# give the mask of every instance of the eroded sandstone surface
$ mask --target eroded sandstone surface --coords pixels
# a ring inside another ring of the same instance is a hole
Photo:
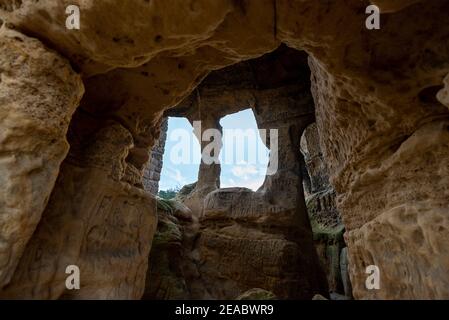
[[[0,179],[3,187],[0,193],[0,296],[7,298],[140,298],[144,291],[146,266],[152,238],[156,228],[156,204],[154,196],[144,192],[143,177],[151,148],[158,139],[164,112],[185,100],[211,71],[261,56],[284,44],[309,55],[312,91],[321,148],[336,195],[336,203],[346,230],[349,271],[355,298],[449,298],[449,255],[447,247],[449,218],[449,103],[448,98],[449,56],[449,3],[445,0],[360,1],[272,0],[179,0],[127,1],[118,5],[114,0],[21,0],[0,0]],[[260,203],[267,201],[266,194],[282,195],[283,187],[293,185],[298,194],[282,203],[282,212],[301,212],[297,219],[308,217],[297,202],[303,197],[296,160],[300,136],[304,127],[289,123],[279,128],[289,151],[280,155],[286,164],[276,176],[266,178]],[[62,273],[67,264],[79,264],[86,284],[79,292],[66,292]],[[81,30],[68,30],[65,26],[65,9],[69,4],[79,5],[81,14]],[[382,11],[380,30],[367,30],[365,8],[376,3]],[[380,290],[367,290],[365,268],[373,263],[381,270]],[[275,118],[274,101],[256,99],[251,105]],[[292,90],[283,100],[297,113],[299,99]],[[258,73],[266,83],[276,76],[268,69]],[[264,115],[256,112],[259,126],[264,128]],[[232,98],[222,108],[234,108]],[[256,209],[255,214],[263,215],[265,211]]]
[[[304,156],[304,163],[303,176],[305,176],[304,184],[306,205],[311,224],[315,247],[317,251],[321,264],[325,271],[331,297],[336,294],[344,296],[348,298],[352,297],[352,292],[347,265],[347,250],[343,235],[345,230],[344,225],[341,220],[341,216],[336,204],[336,193],[329,181],[329,171],[321,150],[318,130],[315,122],[307,127],[302,136],[301,141],[301,152]]]
[[[9,282],[26,245],[33,233],[49,198],[59,172],[59,167],[68,152],[69,146],[65,138],[72,115],[79,102],[84,91],[81,77],[72,70],[68,61],[55,52],[46,48],[37,40],[28,37],[18,32],[2,27],[0,31],[0,179],[1,186],[0,197],[0,288]]]

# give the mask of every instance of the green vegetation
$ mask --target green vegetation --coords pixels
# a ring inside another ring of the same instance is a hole
[[[344,225],[338,220],[334,218],[329,214],[331,214],[334,209],[330,206],[325,208],[321,208],[321,204],[319,202],[319,197],[312,197],[306,201],[306,205],[312,229],[314,241],[320,241],[326,243],[344,243],[343,235],[345,231]],[[327,218],[326,215],[329,215]]]
[[[314,241],[318,241],[321,240],[325,242],[336,243],[344,243],[343,236],[343,235],[345,231],[344,225],[340,225],[336,227],[333,228],[324,226],[312,220],[311,223]]]
[[[153,245],[165,245],[171,242],[181,241],[182,235],[179,225],[175,222],[178,220],[168,217],[163,217],[158,224],[158,229],[154,236],[153,241]]]
[[[175,198],[178,193],[180,190],[180,188],[175,188],[171,189],[165,190],[160,190],[158,194],[159,197],[163,199],[167,199],[167,200]]]
[[[157,197],[157,206],[158,210],[167,211],[165,212],[173,213],[175,209],[175,207],[174,200],[170,199],[166,199],[159,197]]]
[[[182,187],[179,191],[177,195],[177,198],[182,201],[183,200],[195,189],[197,182],[195,182],[191,184],[188,184]]]

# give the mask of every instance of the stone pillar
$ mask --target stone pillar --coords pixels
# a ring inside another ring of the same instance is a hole
[[[163,157],[165,149],[165,145],[167,137],[168,123],[168,118],[163,118],[160,128],[160,133],[159,138],[156,143],[152,148],[149,157],[150,159],[147,165],[145,166],[143,176],[143,181],[144,189],[154,195],[158,195],[159,187],[160,175],[162,170],[163,162]]]
[[[217,163],[219,155],[222,145],[222,141],[217,141],[217,145],[219,148],[219,150],[215,150],[210,153],[205,152],[205,147],[212,142],[215,142],[213,137],[210,141],[202,141],[201,137],[202,137],[205,131],[210,129],[215,130],[221,134],[222,134],[222,128],[219,122],[221,117],[214,115],[208,115],[201,119],[201,136],[196,138],[200,139],[199,140],[201,147],[202,156],[198,176],[197,189],[205,190],[202,192],[207,192],[207,190],[214,190],[220,188],[220,181],[221,167],[220,163]],[[204,163],[204,157],[212,158],[217,159],[212,163]],[[212,153],[216,151],[216,154]]]
[[[303,129],[314,120],[312,98],[307,93],[298,97],[299,85],[271,90],[261,90],[256,93],[255,115],[260,129],[278,129],[278,169],[271,175],[267,176],[263,186],[256,192],[243,188],[233,188],[219,189],[209,193],[204,201],[204,214],[201,220],[201,232],[195,244],[196,260],[201,280],[196,279],[190,284],[199,295],[194,297],[217,297],[223,299],[235,298],[238,294],[255,287],[271,291],[280,298],[299,299],[311,299],[315,293],[328,294],[325,276],[321,269],[313,244],[312,234],[308,218],[302,189],[300,139]],[[268,144],[274,148],[274,137],[270,137]]]
[[[274,129],[278,130],[278,143],[277,160],[278,164],[277,171],[273,174],[266,176],[264,183],[260,190],[270,202],[286,207],[295,208],[298,212],[297,217],[301,226],[306,228],[310,233],[310,225],[308,220],[303,188],[301,164],[303,160],[300,150],[300,141],[302,134],[307,126],[314,121],[313,104],[311,96],[306,95],[303,99],[293,103],[291,99],[297,89],[288,87],[281,90],[274,90],[261,95],[258,100],[258,104],[255,110],[255,115],[259,129],[266,129],[268,135],[270,129]],[[273,142],[269,136],[268,142],[271,153],[275,152],[271,145]]]
[[[49,198],[59,172],[60,165],[68,152],[69,146],[66,140],[66,135],[71,117],[80,100],[84,90],[80,76],[72,70],[70,63],[38,41],[2,26],[0,30],[0,190],[0,289],[9,283],[27,243],[36,228]]]
[[[195,132],[195,135],[201,146],[202,155],[198,173],[198,180],[194,189],[183,201],[184,204],[191,209],[194,218],[202,216],[203,204],[204,198],[211,192],[219,188],[220,184],[221,165],[215,161],[212,163],[204,163],[204,157],[213,158],[218,161],[219,154],[222,144],[221,137],[211,137],[210,141],[202,141],[203,133],[210,129],[215,130],[221,134],[222,130],[220,123],[219,123],[221,116],[213,113],[208,113],[206,114],[200,114],[197,119],[202,119],[200,120],[195,120],[195,116],[189,116],[189,121],[194,125],[194,121],[200,121],[201,127],[199,132]],[[220,138],[217,144],[220,150],[205,150],[206,146],[210,144],[215,138]],[[216,152],[216,155],[211,153]]]

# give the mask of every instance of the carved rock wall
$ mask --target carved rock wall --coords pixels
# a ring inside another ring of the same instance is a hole
[[[447,125],[448,109],[436,100],[434,87],[441,84],[448,70],[448,49],[440,47],[440,37],[446,38],[449,31],[436,27],[448,19],[438,14],[438,10],[447,9],[447,3],[438,1],[426,4],[417,4],[391,16],[384,22],[381,33],[360,36],[365,40],[365,47],[375,51],[362,51],[354,38],[352,44],[335,41],[332,45],[332,51],[324,54],[334,56],[329,60],[347,62],[338,66],[329,62],[323,63],[322,57],[315,56],[311,61],[313,76],[312,86],[317,109],[317,122],[321,137],[321,144],[331,172],[331,180],[338,194],[337,201],[347,231],[345,237],[348,244],[349,267],[354,296],[359,299],[428,298],[448,298],[447,276],[440,270],[448,270],[449,257],[444,245],[447,234],[447,214],[447,180],[448,136]],[[377,265],[380,270],[381,286],[379,290],[369,290],[365,287],[366,269],[368,265]],[[410,35],[420,33],[429,40],[424,44]],[[426,235],[436,230],[441,230],[435,239]],[[358,59],[350,59],[352,52],[359,52]],[[352,28],[348,19],[346,28]]]
[[[301,138],[301,151],[304,157],[304,162],[310,181],[310,186],[306,189],[306,194],[311,194],[331,188],[332,188],[329,181],[329,172],[322,153],[320,145],[320,139],[316,123],[313,123],[306,128],[302,137]]]
[[[0,297],[8,298],[49,299],[139,299],[143,293],[151,241],[157,225],[155,198],[126,181],[126,157],[132,145],[132,138],[129,132],[118,124],[109,121],[96,135],[92,136],[89,144],[83,147],[83,153],[74,147],[61,168],[59,177],[47,207],[38,226],[26,248],[10,283],[0,291]],[[66,267],[70,265],[77,265],[80,270],[81,290],[66,290]],[[76,129],[71,127],[71,137]]]
[[[183,226],[187,224],[184,219],[186,215],[190,216],[191,214],[188,209],[174,200],[169,200],[167,207],[158,206],[158,226],[152,244],[145,284],[145,292],[142,299],[155,300],[186,299],[190,298],[190,294],[187,284],[187,277],[188,271],[185,266],[188,264],[188,252],[183,244],[185,234]]]
[[[347,264],[343,263],[347,260],[347,250],[344,249],[346,246],[343,238],[344,228],[341,217],[336,205],[336,193],[329,181],[329,172],[321,150],[319,134],[316,124],[314,123],[307,127],[301,139],[301,152],[304,156],[304,165],[310,180],[310,185],[306,185],[306,202],[308,214],[311,221],[312,228],[315,246],[322,266],[326,273],[332,300],[337,295],[344,295],[348,297],[352,296],[350,285],[347,274]]]

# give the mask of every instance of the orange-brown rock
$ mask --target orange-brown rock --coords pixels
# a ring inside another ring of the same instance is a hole
[[[132,138],[128,131],[118,124],[110,123],[92,137],[82,153],[70,154],[63,165],[52,196],[39,224],[23,254],[14,275],[9,283],[0,293],[2,298],[53,299],[63,298],[76,299],[139,299],[144,291],[146,273],[151,242],[157,225],[155,197],[121,179],[126,178],[126,167],[125,158],[128,150],[132,145]],[[79,266],[81,286],[80,290],[67,290],[66,285],[66,268],[70,265]]]
[[[0,21],[0,67],[0,182],[2,186],[0,193],[0,288],[9,282],[26,245],[41,217],[59,172],[59,166],[67,154],[69,146],[66,139],[67,130],[73,113],[84,91],[81,79],[71,68],[69,62],[53,51],[45,47],[41,42],[9,29]]]

